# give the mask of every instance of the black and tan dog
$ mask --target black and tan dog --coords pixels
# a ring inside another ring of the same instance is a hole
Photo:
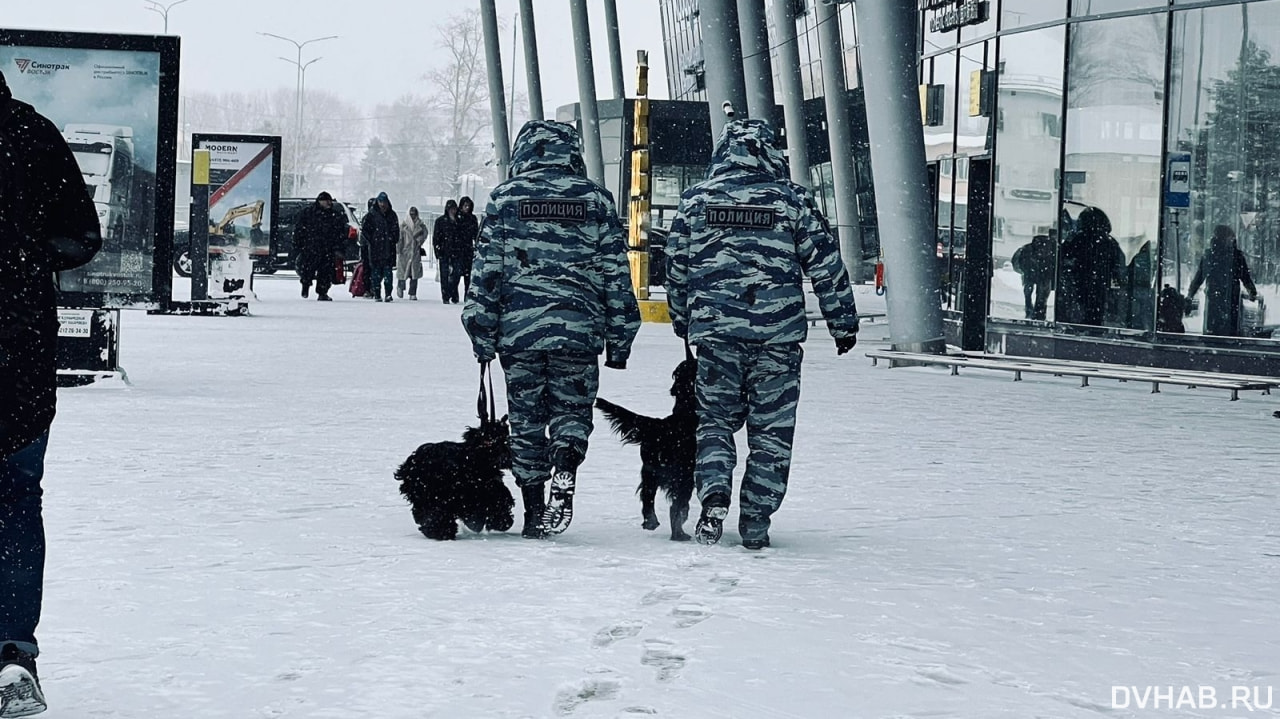
[[[696,463],[697,404],[695,394],[695,384],[697,372],[696,360],[691,357],[679,364],[673,373],[670,393],[675,399],[673,410],[669,416],[659,419],[637,414],[603,399],[597,399],[596,404],[624,443],[639,445],[642,459],[641,480],[638,492],[641,496],[644,530],[654,530],[661,526],[655,511],[655,499],[658,489],[664,490],[670,505],[671,540],[686,541],[691,538],[683,529],[688,517],[690,499],[694,489],[694,470]]]
[[[482,420],[480,427],[466,429],[462,442],[440,442],[423,444],[408,457],[394,475],[400,483],[400,492],[411,504],[413,517],[421,532],[432,540],[455,540],[459,519],[474,532],[489,530],[505,532],[513,525],[514,498],[503,481],[503,470],[511,467],[508,420],[505,416],[498,420]]]

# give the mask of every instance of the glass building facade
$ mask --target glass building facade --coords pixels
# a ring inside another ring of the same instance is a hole
[[[959,318],[966,302],[985,301],[987,338],[1012,332],[1093,338],[1152,346],[1280,352],[1280,98],[1280,0],[989,0],[979,22],[955,29],[935,30],[936,15],[976,0],[921,2],[920,83],[929,176],[935,196],[938,259],[944,275],[943,305]],[[974,242],[990,242],[991,267],[965,266]],[[968,236],[968,219],[973,212],[990,212],[989,237]],[[970,196],[992,198],[989,208],[969,207]],[[965,284],[980,283],[988,292],[965,292]]]
[[[778,46],[785,38],[797,41],[806,126],[797,132],[786,131],[787,143],[803,137],[810,161],[810,186],[823,213],[837,226],[844,224],[838,214],[824,103],[824,86],[816,4],[823,0],[765,0],[775,92],[780,88]],[[843,93],[850,110],[854,139],[853,147],[856,202],[864,265],[874,264],[879,244],[864,104],[860,83],[860,69],[853,4],[846,2],[835,7],[835,20],[838,24],[846,83]],[[699,21],[701,8],[699,0],[659,0],[666,61],[668,93],[672,100],[706,103],[705,70]],[[677,167],[661,166],[655,163],[653,171],[655,187],[660,189],[653,200],[655,209],[669,216],[683,189],[703,179],[706,167],[682,163]],[[773,2],[791,2],[797,25],[792,31],[780,31],[774,24]]]

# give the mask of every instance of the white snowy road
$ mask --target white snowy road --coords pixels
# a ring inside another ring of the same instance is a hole
[[[1270,418],[1280,399],[1252,394],[1233,404],[1221,393],[1102,383],[1082,390],[1069,379],[1031,379],[1014,385],[1006,374],[950,377],[943,371],[873,368],[861,353],[838,359],[824,330],[808,342],[791,494],[774,524],[772,550],[748,553],[731,530],[718,548],[677,544],[639,527],[638,456],[598,426],[582,476],[574,526],[554,541],[530,542],[513,533],[435,543],[418,535],[390,473],[419,442],[455,438],[474,417],[476,368],[454,307],[432,300],[378,305],[335,289],[333,304],[302,301],[290,277],[260,278],[253,318],[124,316],[123,357],[133,385],[62,391],[45,484],[50,549],[40,663],[52,717],[172,718],[743,717],[1276,717],[1279,709],[1211,708],[1112,709],[1114,686],[1212,687],[1226,704],[1235,685],[1280,694],[1280,421]],[[604,371],[602,396],[656,416],[668,412],[667,384],[683,349],[665,326],[644,326],[627,372]]]

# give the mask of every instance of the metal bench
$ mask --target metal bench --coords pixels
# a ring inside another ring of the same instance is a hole
[[[1146,382],[1151,384],[1153,393],[1159,393],[1162,383],[1192,388],[1201,387],[1228,390],[1232,401],[1238,400],[1240,391],[1259,391],[1268,395],[1273,387],[1280,387],[1280,379],[1239,375],[1216,375],[1212,373],[1184,372],[1163,369],[1031,358],[1018,358],[967,353],[939,355],[881,350],[865,352],[875,365],[882,359],[887,361],[890,367],[905,366],[949,366],[952,375],[958,375],[961,367],[1013,372],[1014,381],[1021,381],[1024,374],[1079,377],[1082,387],[1088,387],[1091,379],[1110,379],[1122,382]]]

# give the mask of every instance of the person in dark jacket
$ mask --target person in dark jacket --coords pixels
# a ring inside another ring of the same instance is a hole
[[[56,378],[55,355],[58,329],[55,273],[87,264],[103,246],[96,210],[74,157],[56,125],[27,104],[14,99],[0,72],[0,692],[6,711],[35,714],[46,708],[36,672],[37,641],[34,634],[41,612],[45,551],[41,484],[49,432],[56,409]]]
[[[1055,318],[1059,322],[1100,326],[1104,324],[1108,292],[1112,283],[1125,283],[1128,267],[1123,250],[1111,235],[1111,221],[1101,209],[1090,207],[1081,212],[1074,230],[1062,245],[1059,255],[1057,304]]]
[[[451,199],[445,205],[445,213],[436,220],[432,237],[432,245],[439,264],[442,301],[446,304],[452,303],[458,304],[460,299],[457,288],[460,272],[470,274],[470,263],[464,268],[454,268],[454,259],[462,231],[457,202]]]
[[[474,204],[471,198],[467,196],[462,196],[458,204],[459,234],[455,245],[453,265],[464,286],[463,295],[469,291],[470,283],[470,274],[474,258],[475,245],[479,232],[479,223],[474,211]],[[456,279],[451,286],[456,294]]]
[[[1030,243],[1019,248],[1014,254],[1011,260],[1012,266],[1021,275],[1024,295],[1025,319],[1045,320],[1046,316],[1048,296],[1053,290],[1056,272],[1057,259],[1056,232],[1050,229],[1050,234],[1036,235]]]
[[[1188,290],[1187,297],[1194,297],[1203,284],[1206,290],[1204,335],[1239,336],[1241,332],[1241,285],[1250,292],[1250,300],[1257,301],[1257,290],[1250,273],[1245,256],[1238,248],[1234,231],[1229,226],[1219,225],[1214,228],[1210,246],[1201,260]]]
[[[400,223],[386,193],[382,192],[377,197],[373,208],[364,218],[362,230],[368,250],[369,260],[369,281],[377,301],[382,302],[384,292],[386,302],[392,302],[393,273],[399,241]]]
[[[298,254],[297,269],[302,285],[302,297],[308,297],[311,283],[315,281],[318,301],[331,301],[328,292],[334,277],[334,263],[341,259],[348,228],[345,214],[334,207],[331,195],[327,192],[321,192],[314,204],[304,209],[300,215],[294,231],[293,248]]]

